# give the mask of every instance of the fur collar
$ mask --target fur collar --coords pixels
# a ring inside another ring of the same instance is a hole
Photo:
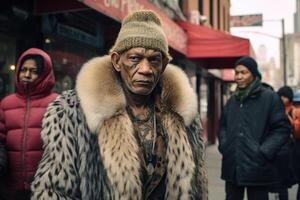
[[[116,73],[110,61],[110,56],[103,56],[94,58],[84,64],[77,78],[76,86],[76,90],[81,103],[82,108],[87,120],[88,127],[94,133],[98,132],[104,120],[112,117],[116,112],[125,108],[126,104],[126,100],[122,88],[117,80]],[[163,87],[161,97],[163,101],[181,116],[183,117],[186,126],[188,127],[196,115],[197,111],[197,104],[196,95],[192,88],[186,75],[179,67],[169,64],[166,69],[160,81]]]

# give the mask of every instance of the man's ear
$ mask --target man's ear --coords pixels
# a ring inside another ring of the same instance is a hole
[[[111,57],[111,61],[115,70],[119,72],[120,72],[121,68],[122,67],[118,64],[120,59],[120,55],[116,52],[112,52]]]
[[[162,68],[163,66],[162,70],[163,69],[162,71],[163,73],[166,67],[169,63],[169,58],[165,56],[162,61]]]

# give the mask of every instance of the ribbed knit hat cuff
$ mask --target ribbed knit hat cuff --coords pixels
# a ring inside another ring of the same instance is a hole
[[[171,58],[169,54],[167,53],[168,51],[168,49],[166,49],[166,45],[159,40],[155,38],[151,37],[152,38],[134,36],[132,37],[127,37],[127,38],[123,40],[118,42],[116,46],[113,46],[111,50],[109,51],[111,52],[115,51],[116,52],[121,53],[132,48],[139,47],[147,48],[157,50],[162,52],[166,57]]]
[[[153,11],[147,10],[142,10],[135,12],[125,18],[124,17],[120,31],[113,47],[111,48],[110,53],[114,51],[119,53],[123,53],[123,52],[132,48],[140,47],[144,48],[157,50],[161,52],[165,56],[170,59],[168,44],[161,22],[158,16]]]

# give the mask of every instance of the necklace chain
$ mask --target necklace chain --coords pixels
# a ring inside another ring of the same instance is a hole
[[[155,155],[155,148],[157,136],[157,128],[156,119],[155,106],[153,103],[153,105],[149,112],[149,116],[142,120],[135,116],[134,115],[132,110],[128,105],[127,108],[128,114],[129,114],[134,123],[138,123],[138,124],[142,123],[146,123],[148,121],[152,118],[153,119],[152,123],[153,133],[151,138],[152,140],[152,145],[151,149],[149,149],[151,152],[150,158],[147,162],[150,160],[150,161],[147,166],[147,168],[149,171],[147,172],[151,174],[153,173],[154,163],[152,163]],[[142,144],[144,140],[142,140],[142,137],[144,136],[141,136],[139,130],[138,132],[138,136],[140,143],[140,144],[144,150],[145,143],[144,145]],[[150,171],[148,168],[148,167],[150,167]],[[149,165],[151,166],[148,166]]]

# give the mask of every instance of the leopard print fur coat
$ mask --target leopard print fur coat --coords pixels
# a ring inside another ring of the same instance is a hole
[[[77,78],[76,90],[68,91],[58,97],[48,108],[43,121],[42,139],[44,144],[44,153],[31,187],[33,200],[47,200],[51,199],[64,200],[85,200],[144,199],[142,194],[143,186],[140,179],[141,165],[138,156],[139,147],[133,133],[133,125],[126,111],[126,102],[124,94],[108,56],[93,58],[83,66]],[[187,77],[181,69],[172,65],[168,65],[160,81],[161,91],[160,97],[162,106],[162,125],[167,134],[167,151],[166,155],[167,163],[165,198],[169,200],[178,199],[196,199],[203,200],[207,199],[207,180],[204,162],[204,143],[199,133],[202,132],[198,122],[196,95],[190,85]]]

